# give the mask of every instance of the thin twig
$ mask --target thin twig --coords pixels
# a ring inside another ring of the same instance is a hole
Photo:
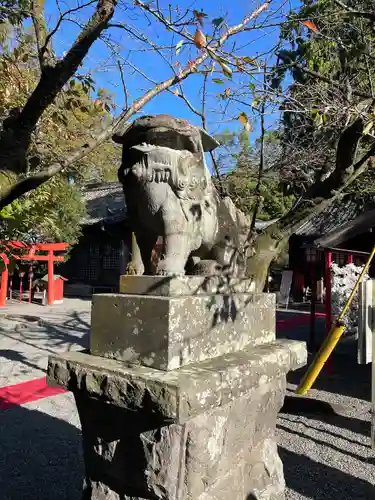
[[[373,22],[375,22],[375,14],[371,12],[356,10],[350,7],[340,0],[333,0],[336,4],[344,9],[345,9],[346,13],[349,14],[359,17],[365,18]]]
[[[117,64],[120,72],[120,76],[123,87],[125,100],[125,104],[124,109],[128,110],[128,93],[126,85],[122,67],[120,62],[118,59]]]
[[[205,51],[192,61],[185,68],[180,70],[177,76],[175,74],[161,83],[156,85],[134,101],[130,107],[122,112],[105,130],[92,135],[90,140],[81,147],[76,149],[59,164],[54,164],[46,170],[17,183],[4,192],[0,199],[0,210],[19,197],[42,184],[50,178],[85,157],[100,145],[114,135],[120,137],[128,127],[128,120],[156,96],[173,86],[179,84],[198,69],[211,55]],[[21,115],[31,112],[33,120],[39,119],[45,110],[63,85],[74,73],[94,41],[98,38],[103,30],[107,28],[114,11],[114,1],[107,0],[109,12],[104,11],[104,2],[101,2],[94,16],[88,24],[83,38],[80,34],[67,53],[58,69],[64,78],[57,81],[52,93],[46,96],[42,91],[40,84],[37,88],[37,94],[32,95],[34,102],[37,96],[38,110],[37,114],[32,106],[36,103],[28,101],[23,109]],[[216,50],[221,48],[229,38],[243,31],[244,27],[261,14],[267,10],[273,0],[267,0],[248,15],[238,24],[228,28],[220,37],[210,49],[211,54]],[[33,129],[33,123],[30,124],[30,133]],[[96,23],[93,27],[92,22]]]
[[[206,109],[207,87],[207,82],[209,73],[205,73],[204,75],[202,91],[202,109],[201,113],[202,121],[202,125],[203,129],[207,131],[206,114]],[[220,173],[220,169],[213,151],[210,151],[210,155],[214,170],[218,181],[219,189],[219,193],[223,198],[224,194],[224,188],[221,175]]]
[[[264,96],[259,110],[260,114],[261,125],[260,148],[260,154],[259,163],[257,184],[255,188],[256,201],[255,201],[253,210],[251,223],[250,228],[250,234],[251,236],[255,228],[256,218],[257,217],[261,202],[261,182],[263,177],[264,167],[264,153],[265,131],[265,113],[266,97]],[[263,89],[266,90],[267,84],[267,78],[266,65],[264,65],[263,84]]]
[[[97,0],[90,0],[90,1],[77,7],[69,9],[61,14],[60,15],[59,19],[57,22],[55,27],[48,34],[45,39],[44,45],[41,47],[39,52],[40,54],[41,59],[43,60],[44,54],[45,52],[48,48],[49,43],[51,39],[55,34],[58,30],[61,24],[67,15],[69,15],[78,11],[97,2]]]

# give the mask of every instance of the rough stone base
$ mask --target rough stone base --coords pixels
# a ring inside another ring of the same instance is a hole
[[[93,296],[91,320],[90,351],[94,355],[140,364],[162,370],[173,370],[188,364],[216,357],[228,353],[240,350],[250,345],[256,346],[275,340],[275,298],[273,294],[237,294],[230,295],[206,295],[171,297],[146,295],[100,294]]]
[[[76,395],[76,401],[82,423],[86,427],[83,434],[86,470],[88,475],[83,498],[87,500],[129,499],[201,500],[245,500],[250,499],[283,500],[285,486],[282,465],[274,438],[275,419],[282,402],[284,380],[279,380],[270,386],[253,392],[230,405],[204,413],[182,425],[148,421],[123,410],[109,411],[106,404],[92,399],[86,400]]]
[[[81,420],[86,471],[85,500],[281,500],[285,497],[283,472],[274,437],[277,414],[283,402],[286,384],[286,372],[306,364],[306,350],[303,343],[284,340],[228,355],[170,372],[165,372],[141,366],[127,366],[123,363],[82,353],[70,353],[60,356],[50,356],[47,380],[73,391]]]

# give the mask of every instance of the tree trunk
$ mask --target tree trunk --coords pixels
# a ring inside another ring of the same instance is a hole
[[[278,256],[288,243],[289,238],[289,234],[284,235],[278,230],[277,223],[269,228],[255,240],[255,252],[254,256],[250,257],[247,262],[247,274],[255,280],[255,292],[263,292],[267,280],[269,268],[271,264]]]
[[[116,4],[115,0],[98,0],[95,12],[86,24],[69,50],[64,57],[56,62],[47,57],[47,47],[38,47],[38,54],[41,66],[41,73],[40,80],[28,99],[24,107],[20,110],[13,110],[14,114],[3,121],[3,129],[0,134],[0,171],[12,172],[18,174],[25,174],[27,170],[27,155],[33,133],[38,122],[47,108],[51,105],[69,80],[76,72],[93,44],[107,28],[110,20],[113,16]],[[43,42],[42,38],[46,35],[42,33],[41,26],[44,21],[43,8],[39,5],[36,23],[38,44]]]

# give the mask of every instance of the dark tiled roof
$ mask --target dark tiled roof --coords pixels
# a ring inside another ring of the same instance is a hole
[[[375,210],[367,211],[345,224],[341,226],[336,230],[329,233],[316,240],[315,239],[315,244],[324,248],[331,247],[337,247],[343,243],[369,231],[375,227]]]
[[[86,216],[82,221],[82,225],[93,225],[102,222],[111,223],[120,222],[126,218],[126,209],[122,185],[118,182],[114,181],[104,183],[90,184],[85,187],[83,191],[83,196],[86,203]]]
[[[301,235],[322,236],[337,230],[342,226],[349,223],[362,214],[375,209],[375,199],[372,197],[367,197],[362,194],[348,194],[334,201],[326,211],[319,215],[313,217],[302,225],[296,232],[296,234]]]

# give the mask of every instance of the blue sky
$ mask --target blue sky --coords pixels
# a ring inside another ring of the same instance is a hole
[[[119,55],[114,56],[112,52],[104,42],[98,41],[94,44],[85,60],[82,72],[91,72],[98,87],[102,87],[114,94],[117,108],[120,112],[124,104],[124,93],[117,61],[124,65],[124,76],[130,96],[129,101],[141,95],[154,85],[124,63],[128,61],[158,83],[172,75],[171,67],[154,51],[144,51],[147,45],[135,40],[122,29],[112,29],[107,32]],[[211,19],[224,17],[229,24],[236,24],[247,14],[260,4],[247,0],[227,0],[204,2],[181,0],[177,2],[182,12],[186,8],[199,10],[203,7],[207,17],[203,30],[208,35],[212,29]],[[124,23],[143,32],[158,45],[175,45],[181,40],[179,36],[167,31],[161,24],[154,20],[150,23],[137,7],[127,11],[123,6],[132,3],[121,0],[118,5],[112,23]],[[239,105],[232,106],[224,117],[215,112],[218,108],[217,94],[228,87],[235,89],[237,80],[231,81],[222,76],[214,76],[226,80],[224,85],[216,85],[210,81],[208,88],[207,113],[209,131],[215,133],[226,128],[240,129],[240,124],[236,118],[240,111],[250,111]],[[278,28],[271,27],[260,31],[251,31],[236,38],[238,47],[243,46],[239,52],[242,56],[254,58],[272,48],[278,41]],[[157,97],[141,110],[143,114],[166,113],[188,119],[192,122],[201,125],[200,119],[190,111],[182,99],[165,92]],[[65,21],[54,37],[54,48],[58,55],[62,55],[70,46],[80,30],[75,22],[85,23],[95,7],[90,5],[72,19],[76,22]],[[200,108],[200,92],[203,80],[201,75],[191,75],[184,84],[184,91],[193,105]],[[269,15],[268,23],[274,23],[281,20],[290,9],[290,3],[279,0],[274,0],[271,11],[259,18],[258,23],[265,21]],[[177,57],[173,49],[165,53],[174,65],[178,58],[182,65],[199,54],[198,48],[192,47],[183,49]],[[48,23],[51,28],[55,25],[58,14],[55,0],[46,0],[45,6]],[[77,6],[77,0],[58,0],[61,12]],[[272,115],[267,120],[268,126],[272,126],[278,115]],[[255,122],[251,139],[256,140],[258,126]],[[166,8],[170,2],[164,0],[160,0],[161,7]],[[194,31],[195,27],[191,26],[189,31]],[[254,82],[261,75],[256,76]]]

